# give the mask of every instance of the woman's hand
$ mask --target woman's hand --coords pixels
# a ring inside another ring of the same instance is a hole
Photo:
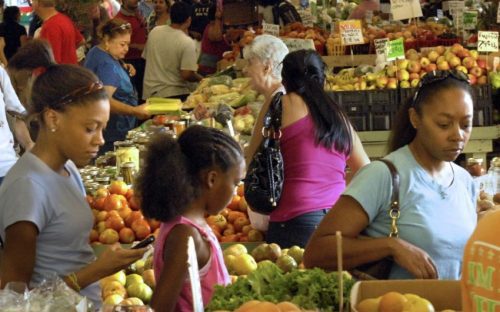
[[[144,254],[150,247],[143,248],[139,249],[125,249],[120,246],[121,245],[117,243],[110,246],[103,251],[100,255],[95,262],[95,265],[98,269],[101,272],[106,276],[113,274],[122,269],[127,268],[131,264],[140,259],[141,259]]]
[[[124,69],[128,72],[130,77],[132,77],[136,75],[136,70],[132,64],[127,63],[123,63],[123,65]]]
[[[148,103],[145,103],[134,107],[133,111],[133,115],[139,119],[142,120],[147,119],[151,117],[151,115],[147,109],[146,110],[147,104]]]
[[[401,239],[392,239],[395,243],[393,247],[393,257],[395,262],[400,266],[404,268],[412,274],[417,279],[438,279],[438,271],[431,257],[423,250]]]

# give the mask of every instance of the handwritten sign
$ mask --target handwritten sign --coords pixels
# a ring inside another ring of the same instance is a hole
[[[464,1],[448,1],[448,8],[450,12],[451,15],[460,15],[460,13],[464,11],[465,6]]]
[[[479,31],[478,34],[478,49],[476,49],[480,52],[498,52],[499,40],[499,32],[491,31]]]
[[[374,39],[374,43],[377,56],[381,55],[386,56],[387,52],[387,48],[389,40],[388,38],[382,38],[378,39]]]
[[[264,23],[262,24],[263,28],[263,32],[274,36],[279,37],[280,27],[279,25],[267,23]]]
[[[388,61],[392,61],[398,59],[403,59],[405,58],[405,54],[403,38],[399,38],[395,40],[393,40],[388,42],[387,51],[387,59]]]
[[[315,16],[314,17],[312,13],[310,7],[307,8],[303,10],[300,10],[299,14],[301,18],[302,22],[303,25],[307,27],[312,27],[314,26]]]
[[[443,10],[439,9],[437,9],[437,13],[435,14],[437,14],[437,18],[439,19],[443,18],[444,14],[443,15]]]
[[[400,20],[412,18],[419,17],[423,16],[421,6],[419,0],[391,0],[391,11],[394,20]]]
[[[478,18],[478,12],[476,11],[464,11],[463,14],[463,29],[468,30],[472,30],[476,29]]]
[[[314,43],[312,39],[305,39],[285,38],[281,38],[282,40],[288,48],[290,52],[292,52],[298,50],[306,49],[307,50],[315,50],[315,48]]]
[[[346,46],[351,45],[364,44],[361,22],[360,20],[348,20],[339,22],[339,27],[341,38],[342,45]]]

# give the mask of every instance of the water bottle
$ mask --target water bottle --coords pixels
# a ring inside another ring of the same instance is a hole
[[[491,160],[489,169],[488,170],[487,175],[487,179],[485,183],[484,191],[492,196],[499,192],[500,192],[500,158],[496,157]]]

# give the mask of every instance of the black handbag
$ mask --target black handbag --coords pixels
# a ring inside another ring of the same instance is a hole
[[[356,278],[362,280],[373,280],[388,279],[394,262],[391,257],[388,257],[383,259],[358,266],[350,271],[351,275]],[[399,196],[399,192],[400,180],[398,172],[396,168],[392,162],[386,159],[378,159],[387,165],[391,174],[392,186],[391,204],[388,213],[391,220],[391,227],[388,237],[398,237],[397,221],[400,215]],[[365,236],[360,236],[361,239],[372,239],[372,238]]]
[[[281,100],[283,93],[278,91],[272,98],[268,111],[264,117],[262,130],[263,140],[248,167],[246,176],[244,180],[244,196],[250,208],[257,213],[265,214],[269,214],[276,208],[282,192],[284,177],[283,159],[280,148],[282,105]]]

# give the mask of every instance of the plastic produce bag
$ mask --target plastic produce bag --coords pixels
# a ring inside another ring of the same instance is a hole
[[[87,299],[74,291],[58,276],[54,275],[45,280],[33,289],[29,291],[24,283],[15,282],[7,284],[6,288],[0,291],[0,305],[2,312],[85,312],[89,311],[89,305]]]

